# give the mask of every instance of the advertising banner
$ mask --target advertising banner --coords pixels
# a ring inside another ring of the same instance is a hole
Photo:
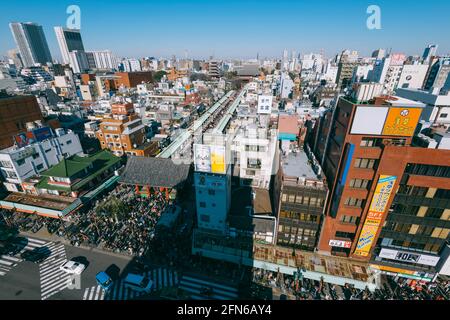
[[[418,108],[390,108],[384,125],[382,133],[383,135],[406,136],[411,136],[413,135],[421,114],[422,109]]]
[[[368,213],[361,232],[354,254],[365,257],[369,255],[371,248],[385,212],[396,181],[397,176],[384,175],[380,175],[369,209]]]
[[[211,154],[211,172],[214,173],[225,174],[226,170],[225,169],[225,147],[223,146],[210,146]]]

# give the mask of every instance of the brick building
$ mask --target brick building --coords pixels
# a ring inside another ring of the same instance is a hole
[[[320,132],[314,137],[318,141],[326,142],[323,148],[316,148],[331,190],[318,247],[320,252],[373,262],[377,266],[383,265],[399,269],[399,265],[410,270],[425,270],[431,274],[449,237],[450,223],[449,219],[450,161],[450,150],[415,147],[411,145],[424,104],[397,97],[381,97],[368,102],[353,101],[349,98],[341,98],[337,104],[335,112],[330,115],[332,125],[326,140]],[[405,262],[401,260],[402,254],[415,260]],[[421,260],[430,262],[426,265],[420,264]]]
[[[19,133],[27,131],[25,123],[39,120],[43,121],[43,117],[39,106],[35,97],[33,96],[11,96],[1,97],[0,95],[0,149],[4,149],[13,145],[13,136]]]

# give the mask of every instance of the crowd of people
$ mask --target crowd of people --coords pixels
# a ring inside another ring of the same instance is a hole
[[[164,210],[168,203],[163,193],[156,192],[147,197],[142,197],[136,194],[133,188],[120,186],[104,197],[96,201],[92,208],[85,212],[81,211],[70,217],[72,223],[76,228],[75,232],[68,234],[70,242],[74,245],[81,245],[83,242],[116,252],[122,252],[141,256],[146,252],[155,233],[155,228],[161,214]]]
[[[381,287],[371,291],[366,287],[364,290],[358,289],[348,283],[342,286],[324,282],[323,278],[319,281],[300,277],[296,279],[292,276],[255,268],[253,271],[253,282],[260,285],[277,289],[284,295],[294,297],[298,300],[446,300],[450,299],[450,282],[446,281],[424,282],[413,281],[399,277],[394,278],[390,276],[386,276],[386,281]],[[253,292],[256,295],[260,292]]]
[[[164,194],[159,192],[154,192],[148,197],[142,197],[136,194],[134,188],[125,186],[120,186],[109,193],[99,197],[89,206],[68,216],[65,220],[49,218],[17,212],[3,210],[1,216],[6,224],[17,227],[21,231],[36,232],[45,227],[48,232],[67,239],[73,246],[86,245],[99,246],[107,250],[141,256],[148,250],[151,240],[155,234],[155,228],[161,214],[168,204]]]

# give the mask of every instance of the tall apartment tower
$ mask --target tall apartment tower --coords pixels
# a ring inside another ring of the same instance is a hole
[[[75,51],[84,52],[84,47],[83,42],[81,36],[80,30],[76,29],[69,29],[58,26],[54,28],[61,53],[63,60],[65,64],[70,64],[70,52]]]
[[[38,63],[45,64],[52,61],[52,59],[46,38],[42,26],[38,25],[39,24],[29,22],[25,23],[14,22],[10,24],[10,28],[17,46],[19,50],[22,61],[25,67],[29,67]]]

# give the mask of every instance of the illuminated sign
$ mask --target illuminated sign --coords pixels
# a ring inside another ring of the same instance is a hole
[[[396,181],[396,176],[380,175],[373,198],[372,199],[367,216],[360,234],[354,254],[365,257],[369,255],[371,248],[385,212]]]
[[[384,125],[382,133],[383,135],[406,136],[411,136],[413,135],[421,114],[422,109],[418,108],[405,108],[400,107],[396,108],[390,108]]]

